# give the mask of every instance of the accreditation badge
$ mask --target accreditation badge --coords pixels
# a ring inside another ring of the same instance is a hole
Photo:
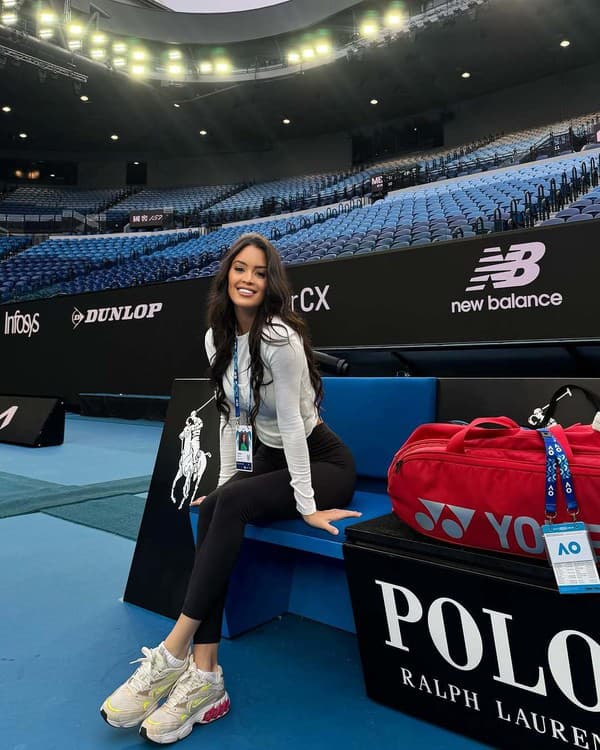
[[[239,424],[236,429],[235,434],[236,466],[236,470],[252,472],[253,468],[253,450],[252,429],[251,425]]]

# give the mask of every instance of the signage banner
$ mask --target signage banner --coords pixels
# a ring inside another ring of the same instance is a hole
[[[477,571],[476,566],[429,561],[416,552],[410,556],[399,554],[390,549],[345,544],[344,552],[367,693],[375,700],[479,740],[497,748],[600,748],[600,634],[597,623],[597,599],[593,596],[561,597],[555,589],[510,577],[505,568],[496,572]]]
[[[163,227],[166,223],[171,221],[172,217],[172,213],[168,213],[162,210],[155,210],[151,211],[140,211],[130,212],[129,217],[129,222],[132,227],[136,227],[140,226],[147,227]]]
[[[600,222],[591,222],[476,237],[471,239],[288,267],[293,289],[292,305],[306,320],[316,349],[370,348],[414,349],[453,346],[599,341],[600,296],[596,290],[600,269],[600,256],[595,252]],[[207,365],[204,350],[205,315],[210,279],[198,279],[0,306],[0,391],[59,394],[71,402],[79,392],[102,392],[168,394],[173,378],[203,376]]]
[[[210,493],[217,486],[220,464],[219,417],[215,404],[214,390],[209,379],[175,380],[136,546],[124,598],[127,601],[176,619],[181,609],[194,559],[195,549],[191,523],[196,523],[196,515],[190,516],[190,502],[197,497]]]
[[[35,447],[62,445],[64,438],[64,431],[65,415],[64,404],[59,399],[6,395],[0,395],[0,443],[11,443]]]

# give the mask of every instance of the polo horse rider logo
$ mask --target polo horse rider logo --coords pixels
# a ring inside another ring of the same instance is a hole
[[[200,438],[203,422],[198,413],[205,406],[213,400],[214,396],[199,409],[191,411],[190,415],[186,418],[185,425],[179,436],[181,447],[177,473],[173,481],[171,491],[171,501],[175,504],[177,503],[176,488],[181,479],[184,479],[183,493],[177,510],[182,509],[186,501],[190,501],[195,497],[200,482],[207,466],[207,459],[211,457],[211,453],[200,449]]]

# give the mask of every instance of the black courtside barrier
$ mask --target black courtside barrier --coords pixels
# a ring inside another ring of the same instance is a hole
[[[464,240],[289,267],[295,309],[305,315],[314,345],[317,349],[372,348],[410,349],[515,344],[600,343],[600,297],[598,293],[600,220],[484,236]],[[70,403],[77,403],[79,392],[168,394],[174,377],[194,377],[206,370],[203,342],[206,304],[210,278],[176,282],[0,306],[0,391],[46,395],[59,393]]]
[[[391,514],[347,528],[344,553],[367,694],[376,701],[502,749],[600,748],[600,637],[597,595],[566,596],[558,594],[550,566],[546,562],[471,550],[420,537]]]
[[[125,601],[135,604],[173,618],[179,615],[193,564],[195,551],[189,508],[190,501],[213,490],[217,484],[220,464],[219,441],[219,419],[214,400],[214,390],[209,379],[175,380],[155,465],[124,597]]]
[[[59,399],[54,398],[2,395],[0,399],[0,443],[10,443],[33,447],[55,446],[64,443],[65,412],[64,403]]]
[[[442,422],[459,420],[469,422],[481,416],[507,416],[524,426],[537,427],[552,395],[562,386],[568,384],[580,386],[600,396],[600,378],[508,378],[439,378],[437,388],[437,401],[436,420]],[[564,427],[577,423],[590,424],[595,416],[593,407],[580,391],[574,390],[564,394],[558,403],[555,417]]]

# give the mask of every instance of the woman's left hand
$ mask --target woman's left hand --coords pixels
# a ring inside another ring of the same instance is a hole
[[[360,517],[363,513],[356,511],[337,509],[331,509],[329,510],[317,511],[311,514],[301,516],[306,523],[313,527],[322,529],[334,535],[339,535],[339,529],[331,524],[332,521],[338,521],[346,518],[355,517]]]
[[[206,496],[201,496],[195,499],[190,502],[190,506],[197,506],[201,504],[204,500]]]

